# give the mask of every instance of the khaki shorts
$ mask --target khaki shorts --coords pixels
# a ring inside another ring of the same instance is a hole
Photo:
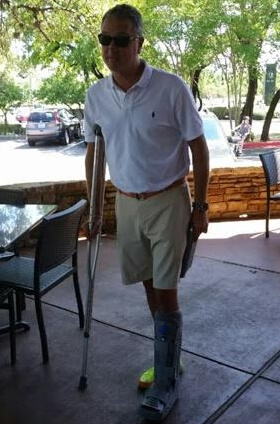
[[[116,199],[117,236],[123,284],[131,284],[153,278],[153,287],[160,289],[172,289],[176,287],[180,277],[181,264],[186,242],[186,236],[191,210],[189,189],[187,185],[177,187],[163,192],[144,200],[132,198],[118,192]]]

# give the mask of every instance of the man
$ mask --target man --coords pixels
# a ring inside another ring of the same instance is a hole
[[[105,142],[106,157],[112,182],[117,187],[116,208],[118,246],[124,285],[143,281],[149,307],[155,323],[155,339],[154,384],[147,390],[139,411],[144,418],[161,421],[171,409],[178,397],[178,381],[182,327],[182,319],[178,301],[177,290],[188,225],[191,218],[195,239],[208,228],[206,195],[209,172],[209,155],[202,128],[202,123],[190,91],[183,81],[176,76],[151,67],[139,58],[143,43],[141,14],[133,7],[123,4],[114,7],[105,13],[98,38],[102,48],[103,60],[111,72],[110,76],[99,81],[88,90],[85,106],[85,138],[88,144],[86,158],[86,169],[88,192],[91,184],[94,149],[94,125],[98,124],[102,130]],[[185,178],[189,169],[189,145],[192,154],[195,188],[193,208],[192,213],[188,187]],[[101,226],[97,215],[95,222],[94,233]]]
[[[236,127],[234,131],[234,135],[232,138],[232,142],[236,143],[234,150],[236,156],[240,156],[242,154],[244,142],[251,131],[250,118],[249,116],[244,116],[241,123]]]

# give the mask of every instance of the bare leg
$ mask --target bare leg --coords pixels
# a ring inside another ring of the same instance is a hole
[[[154,289],[155,291],[156,302],[157,310],[161,312],[170,313],[174,312],[179,310],[179,307],[177,295],[177,289],[170,289],[166,290],[158,289]]]
[[[243,136],[239,142],[239,146],[238,148],[239,150],[240,155],[241,154],[243,150],[244,140],[245,140]]]
[[[145,287],[147,301],[152,317],[154,318],[155,313],[157,309],[156,299],[155,295],[155,291],[153,287],[153,279],[148,279],[150,280],[143,281],[144,289]]]
[[[177,289],[170,289],[166,290],[158,289],[153,288],[153,280],[151,279],[143,282],[145,288],[148,305],[153,318],[157,310],[164,312],[173,312],[179,310],[179,307],[177,293]]]

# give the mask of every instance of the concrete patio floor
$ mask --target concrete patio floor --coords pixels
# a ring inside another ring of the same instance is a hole
[[[269,240],[264,237],[264,220],[216,223],[210,224],[208,233],[202,236],[199,242],[192,268],[180,284],[180,303],[184,318],[182,353],[185,371],[181,378],[180,398],[171,414],[165,419],[165,424],[280,424],[280,241],[280,220],[271,220],[271,234]],[[137,380],[142,371],[153,363],[153,325],[145,302],[142,284],[126,287],[122,286],[114,237],[102,237],[95,289],[92,328],[89,347],[88,370],[88,387],[84,392],[78,391],[83,345],[83,333],[78,327],[78,319],[71,279],[65,282],[44,297],[44,309],[50,354],[50,363],[43,366],[33,300],[27,298],[27,308],[23,316],[31,325],[31,331],[17,334],[17,364],[12,367],[9,361],[9,340],[7,336],[0,336],[0,371],[1,379],[0,404],[0,424],[141,424],[137,410],[143,394],[137,390]],[[80,265],[80,280],[84,300],[87,289],[86,264],[86,241],[80,241],[79,261]],[[7,316],[1,310],[0,317],[2,324]]]

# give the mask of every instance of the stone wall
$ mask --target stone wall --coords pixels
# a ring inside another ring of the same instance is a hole
[[[210,221],[215,221],[245,219],[264,219],[266,207],[266,189],[263,171],[261,167],[253,167],[245,168],[240,167],[234,168],[215,169],[211,171],[208,198],[210,204],[209,215]],[[29,203],[54,203],[58,204],[60,209],[64,209],[82,198],[86,198],[86,187],[84,181],[73,182],[27,184],[19,186],[26,191],[26,201]],[[114,207],[116,190],[110,181],[106,181],[106,188],[104,206],[104,220],[103,231],[109,233],[114,233],[116,228]],[[271,217],[280,218],[280,202],[274,202],[271,207]],[[188,179],[190,184],[191,192],[193,192],[193,177],[191,173]]]
[[[209,217],[210,221],[222,221],[242,219],[264,219],[266,210],[266,188],[264,175],[261,167],[253,167],[245,168],[240,167],[234,168],[215,169],[211,171],[208,194],[209,210]],[[105,202],[105,217],[106,225],[110,230],[115,229],[115,217],[114,210],[115,188],[109,181],[107,183]],[[271,204],[271,217],[280,218],[280,202],[275,202]],[[191,192],[193,195],[193,175],[191,172],[188,178],[190,186]]]

